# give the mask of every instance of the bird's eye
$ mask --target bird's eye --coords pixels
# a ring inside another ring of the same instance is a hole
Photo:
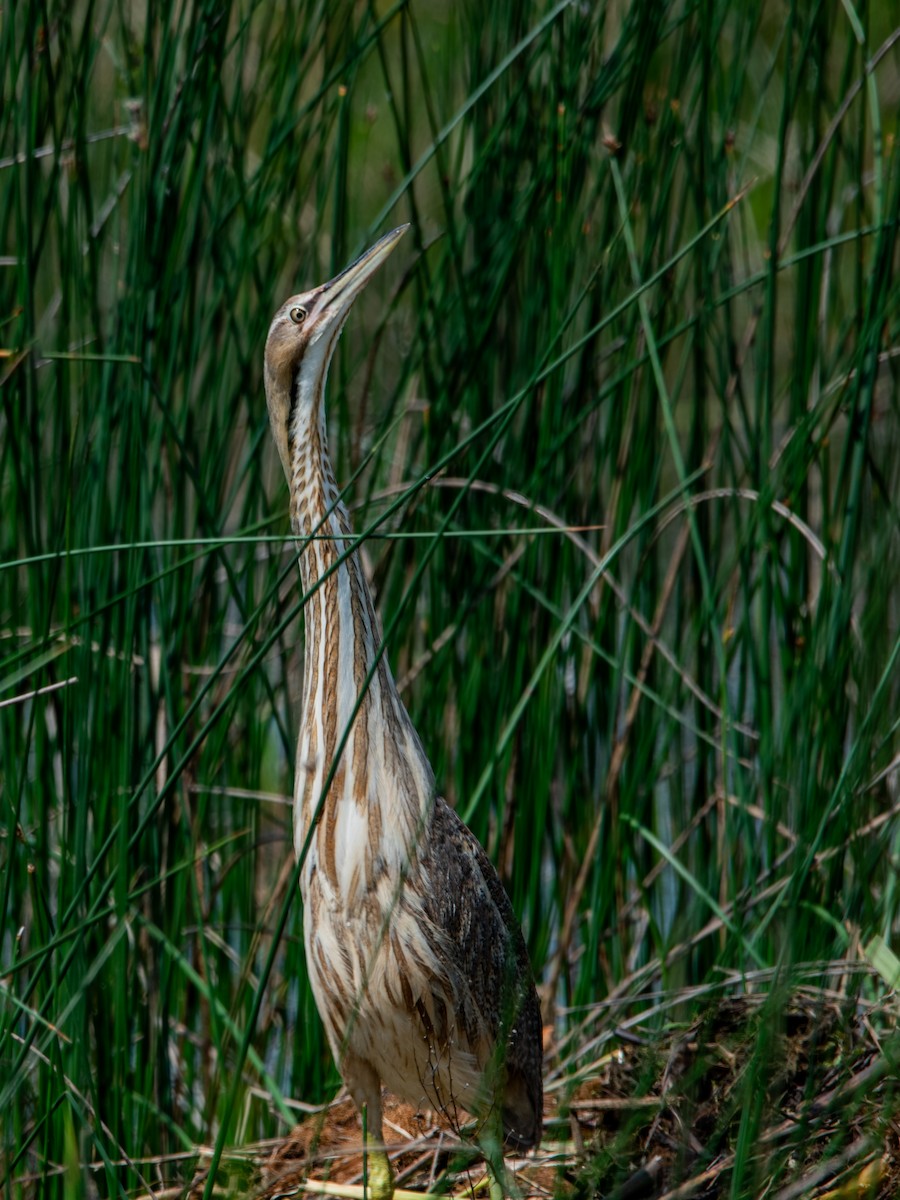
[[[291,308],[290,313],[290,318],[294,324],[299,325],[305,320],[308,314],[306,309],[301,306],[296,306]]]

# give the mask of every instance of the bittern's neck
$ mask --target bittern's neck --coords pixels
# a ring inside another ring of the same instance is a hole
[[[359,893],[377,884],[381,875],[406,868],[404,861],[392,862],[400,846],[408,854],[422,827],[422,815],[433,801],[434,786],[431,768],[398,693],[385,654],[378,655],[381,632],[358,552],[351,550],[351,528],[328,457],[322,405],[307,405],[308,421],[296,410],[289,445],[291,468],[291,520],[295,535],[306,540],[299,557],[305,604],[305,662],[302,715],[295,782],[294,845],[299,852],[337,754],[337,761],[313,849],[313,860],[338,891]],[[351,831],[360,821],[366,823],[366,854],[361,859]],[[337,820],[337,807],[351,805],[355,821]],[[384,794],[384,780],[393,781],[389,796]],[[382,837],[386,827],[393,830],[393,839]],[[396,838],[406,828],[408,837]]]
[[[298,404],[295,408],[288,442],[291,465],[290,496],[290,515],[292,530],[297,537],[304,538],[322,536],[327,547],[332,536],[349,533],[349,519],[338,490],[329,458],[322,405]],[[304,575],[304,558],[308,569],[313,566],[313,556],[305,555],[301,557],[301,571]],[[309,582],[319,577],[318,572]]]

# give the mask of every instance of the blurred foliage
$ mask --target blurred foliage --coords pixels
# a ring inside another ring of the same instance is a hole
[[[545,1018],[561,1035],[584,1006],[769,966],[786,986],[796,965],[819,961],[828,979],[875,933],[896,949],[900,467],[897,100],[900,93],[900,4],[790,2],[400,3],[41,3],[3,10],[0,125],[0,591],[0,972],[0,1157],[4,1194],[127,1194],[157,1175],[136,1160],[271,1135],[290,1120],[289,1098],[326,1099],[337,1081],[306,982],[288,812],[301,668],[301,604],[282,473],[269,442],[260,363],[270,316],[286,294],[329,277],[384,230],[409,220],[413,229],[356,306],[330,374],[331,444],[390,633],[389,656],[440,783],[499,864],[544,985]],[[754,1194],[751,1158],[739,1155],[732,1195]],[[877,975],[845,984],[878,993]]]

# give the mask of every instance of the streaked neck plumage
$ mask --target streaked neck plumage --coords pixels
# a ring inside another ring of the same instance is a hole
[[[328,789],[304,874],[316,868],[350,910],[367,892],[406,868],[434,798],[433,772],[395,685],[385,654],[378,657],[381,631],[358,551],[351,550],[351,526],[328,457],[325,423],[324,392],[329,363],[340,329],[339,325],[322,336],[325,345],[311,344],[294,373],[288,437],[291,525],[296,536],[303,541],[298,559],[305,603],[305,663],[301,720],[295,777],[294,842],[299,855],[346,729],[350,729]],[[392,824],[391,838],[384,838],[382,821]]]

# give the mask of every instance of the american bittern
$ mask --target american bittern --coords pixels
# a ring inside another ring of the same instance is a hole
[[[357,1107],[367,1118],[370,1188],[376,1200],[390,1198],[394,1186],[382,1139],[382,1085],[414,1105],[434,1107],[457,1123],[459,1110],[478,1115],[495,1196],[505,1176],[500,1135],[513,1147],[530,1148],[540,1141],[542,1112],[540,1011],[522,934],[500,879],[476,838],[436,792],[433,772],[380,649],[380,629],[359,558],[350,548],[351,527],[328,459],[323,392],[332,355],[353,301],[402,236],[405,226],[389,233],[332,281],[284,302],[272,321],[265,349],[265,384],[271,427],[289,485],[292,530],[302,542],[298,563],[306,602],[305,670],[294,789],[294,848],[299,856],[312,821],[318,819],[301,875],[306,956],[311,984],[335,1060]],[[349,722],[353,724],[335,768],[334,757]],[[317,819],[323,787],[334,769]]]

